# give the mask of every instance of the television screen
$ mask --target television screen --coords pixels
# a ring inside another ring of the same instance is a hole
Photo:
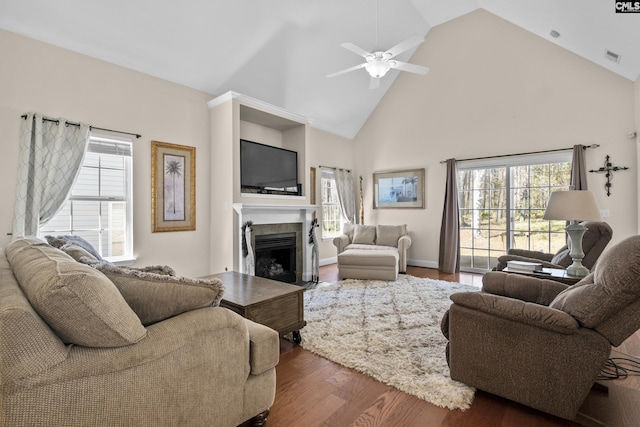
[[[298,193],[297,166],[297,152],[244,140],[240,140],[241,186],[247,188],[292,192]]]

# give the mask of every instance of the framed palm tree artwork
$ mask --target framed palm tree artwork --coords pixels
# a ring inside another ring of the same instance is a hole
[[[184,231],[195,230],[195,165],[196,159],[194,147],[155,141],[151,141],[152,183],[152,232]]]
[[[377,172],[373,172],[374,192],[374,209],[393,208],[425,208],[425,168],[420,169]]]

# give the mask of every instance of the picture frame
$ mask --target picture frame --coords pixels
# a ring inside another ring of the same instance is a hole
[[[374,209],[390,209],[405,208],[424,209],[425,205],[425,168],[404,170],[373,172],[374,196]]]
[[[151,150],[152,232],[192,231],[196,229],[196,151],[195,147],[156,141],[151,141]]]

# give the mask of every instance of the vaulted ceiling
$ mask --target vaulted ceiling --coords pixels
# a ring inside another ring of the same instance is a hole
[[[640,13],[616,13],[616,2],[609,0],[259,0],[113,0],[109,1],[39,0],[0,0],[0,28],[216,95],[232,90],[283,108],[308,118],[313,126],[349,138],[354,138],[400,72],[392,69],[381,81],[380,89],[369,89],[369,77],[363,69],[329,79],[325,75],[361,63],[363,58],[341,47],[342,42],[351,42],[367,50],[386,50],[415,33],[428,38],[430,29],[479,8],[484,9],[635,82],[640,72]],[[396,58],[408,62],[415,48]],[[553,30],[560,34],[555,38],[550,34]]]

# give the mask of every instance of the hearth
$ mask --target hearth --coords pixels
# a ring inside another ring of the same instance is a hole
[[[297,237],[295,232],[290,232],[286,233],[280,233],[256,235],[254,247],[255,253],[255,275],[283,282],[290,283],[296,282],[296,247]]]

